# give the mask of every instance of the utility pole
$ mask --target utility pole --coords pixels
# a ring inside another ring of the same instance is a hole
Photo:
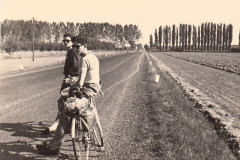
[[[32,38],[32,50],[33,52],[32,61],[34,61],[34,35],[35,25],[39,24],[36,22],[35,24],[34,19],[34,18],[33,16],[32,25],[33,29],[31,30],[33,31]]]

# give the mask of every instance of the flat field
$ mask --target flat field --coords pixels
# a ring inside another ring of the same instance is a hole
[[[240,138],[240,93],[239,95],[240,87],[240,76],[235,73],[226,72],[215,68],[197,64],[191,62],[194,60],[205,59],[212,63],[216,60],[222,61],[231,60],[237,64],[240,60],[239,59],[240,56],[236,54],[230,54],[227,56],[222,56],[229,54],[227,53],[223,54],[220,58],[220,54],[194,53],[164,53],[156,52],[149,55],[156,64],[163,70],[169,73],[181,87],[189,98],[190,99],[195,102],[196,106],[204,113],[209,117],[213,118],[215,122],[220,122],[221,126],[216,126],[223,129],[235,138],[230,139],[239,142]],[[192,61],[182,60],[184,59],[188,59]]]
[[[240,74],[240,53],[225,53],[205,52],[165,52],[164,54],[175,57],[181,59],[185,60],[199,64],[209,66],[217,69],[224,70],[226,71],[235,73]]]

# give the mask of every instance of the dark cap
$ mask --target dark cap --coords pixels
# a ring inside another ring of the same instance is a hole
[[[62,36],[65,37],[72,37],[70,33],[66,33]]]
[[[73,37],[72,38],[72,42],[76,42],[80,44],[85,45],[87,44],[87,38],[83,36],[75,36]]]

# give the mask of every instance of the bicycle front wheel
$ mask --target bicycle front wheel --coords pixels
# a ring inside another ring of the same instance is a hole
[[[72,117],[71,135],[72,133],[72,141],[74,153],[76,160],[80,160],[80,159],[84,160],[84,159],[88,160],[89,154],[89,145],[88,134],[85,132],[81,132],[80,127],[81,120],[79,119],[77,119],[77,121],[75,116],[73,119]]]

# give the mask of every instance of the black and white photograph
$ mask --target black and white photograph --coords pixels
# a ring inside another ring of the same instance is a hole
[[[0,160],[240,160],[240,0],[0,0],[1,41],[0,46]]]

